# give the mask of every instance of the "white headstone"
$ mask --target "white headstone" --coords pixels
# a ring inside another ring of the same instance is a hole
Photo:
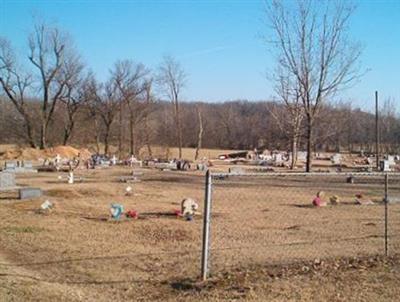
[[[244,168],[240,167],[233,167],[229,168],[229,173],[234,174],[245,174],[245,172]]]
[[[307,157],[307,152],[301,151],[300,150],[297,154],[297,159],[300,161],[305,161]]]
[[[69,172],[68,179],[68,184],[73,184],[74,182],[74,176],[73,172]]]
[[[390,155],[388,155],[387,158],[388,161],[390,166],[392,166],[396,165],[395,161],[395,157]]]
[[[380,163],[380,167],[381,171],[385,172],[389,172],[391,171],[390,168],[389,161],[387,160],[382,160]]]
[[[341,154],[335,153],[337,154],[334,154],[331,158],[331,162],[335,165],[339,165],[341,162],[342,158]]]

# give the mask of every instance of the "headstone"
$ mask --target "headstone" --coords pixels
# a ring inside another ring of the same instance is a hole
[[[100,160],[100,165],[103,167],[107,167],[111,165],[111,161],[109,160],[102,160],[104,159]]]
[[[19,189],[19,199],[23,200],[26,199],[30,199],[37,198],[42,196],[42,190],[39,188],[33,188],[29,187],[27,188],[23,188]]]
[[[16,162],[5,162],[5,170],[8,171],[15,171],[15,170],[17,166]]]
[[[331,160],[332,164],[336,165],[340,165],[342,158],[341,154],[335,153],[337,154],[334,154],[331,158]]]
[[[207,165],[202,163],[198,163],[200,164],[197,164],[197,170],[202,171],[208,170],[207,169]]]
[[[6,162],[4,171],[16,173],[33,172],[37,172],[37,170],[33,169],[32,163],[30,162],[23,162],[17,161],[19,162]]]
[[[24,161],[23,167],[26,169],[33,169],[33,167],[32,162],[28,161]]]
[[[268,161],[272,160],[272,156],[268,154],[264,154],[260,155],[260,158],[263,160]]]
[[[155,168],[163,170],[177,170],[177,164],[175,163],[156,163],[155,166]]]
[[[0,174],[0,191],[2,190],[6,190],[11,189],[16,187],[15,179],[15,175],[14,173],[2,172]]]
[[[246,173],[244,168],[240,167],[231,167],[233,168],[229,168],[229,173],[232,174],[244,174]]]
[[[302,151],[298,151],[300,152],[297,152],[297,160],[301,161],[305,161],[307,157],[307,152]]]
[[[278,153],[274,155],[273,158],[276,164],[277,163],[281,163],[283,161],[282,154]]]
[[[68,184],[74,184],[74,173],[73,172],[69,172],[68,179]]]
[[[387,158],[389,166],[394,166],[396,165],[395,158],[394,156],[388,155]]]
[[[61,159],[61,157],[58,153],[54,159],[55,164],[57,165],[61,164],[62,157]]]
[[[382,160],[380,163],[380,170],[384,172],[389,172],[391,171],[390,167],[389,162],[388,160]]]
[[[400,196],[389,196],[388,199],[388,203],[391,204],[395,204],[400,203]]]

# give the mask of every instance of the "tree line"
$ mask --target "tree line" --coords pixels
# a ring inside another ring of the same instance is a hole
[[[9,40],[0,37],[0,104],[1,114],[0,127],[0,143],[16,142],[43,149],[51,145],[84,144],[104,145],[104,152],[108,154],[110,145],[116,145],[120,154],[128,153],[137,155],[141,147],[146,147],[151,155],[151,145],[177,146],[182,157],[182,147],[197,147],[197,152],[201,148],[251,149],[255,148],[284,149],[296,154],[298,149],[307,150],[307,161],[306,170],[310,172],[313,150],[352,150],[362,149],[372,152],[375,138],[374,116],[357,108],[353,108],[349,102],[338,104],[332,103],[340,91],[346,88],[362,75],[359,66],[360,46],[349,38],[347,32],[350,17],[354,9],[349,2],[299,0],[294,3],[272,0],[266,2],[266,19],[269,26],[265,41],[276,63],[268,79],[275,89],[276,99],[267,101],[249,102],[242,100],[221,103],[185,102],[181,97],[186,85],[187,75],[183,67],[174,57],[166,56],[153,72],[143,64],[129,59],[116,61],[110,68],[108,78],[104,81],[99,81],[82,60],[70,36],[56,27],[43,24],[35,24],[28,38],[27,56],[19,59]],[[399,131],[399,120],[392,102],[388,99],[382,109],[381,130],[382,141],[386,152],[398,151]],[[292,166],[296,165],[296,156],[292,156]]]
[[[199,132],[202,127],[201,147],[208,148],[247,150],[262,149],[291,151],[290,133],[276,119],[277,114],[283,120],[289,118],[286,114],[286,108],[276,101],[267,101],[251,102],[243,100],[216,103],[194,102],[180,102],[182,130],[182,147],[197,148],[199,143]],[[110,125],[105,117],[92,113],[96,110],[89,104],[81,105],[73,117],[74,127],[69,131],[71,122],[66,104],[60,102],[55,109],[53,118],[50,123],[50,130],[47,140],[49,146],[68,144],[79,146],[93,145],[102,153],[106,144],[115,146],[123,154],[139,154],[139,149],[146,148],[151,155],[151,147],[156,145],[160,146],[179,147],[176,139],[174,114],[170,102],[152,99],[147,104],[145,100],[135,105],[142,106],[147,110],[132,118],[130,109],[126,103],[119,107]],[[375,115],[357,108],[353,108],[349,102],[326,106],[321,109],[322,113],[316,124],[313,151],[350,152],[375,152]],[[0,143],[17,143],[23,145],[30,144],[24,119],[13,105],[3,97],[0,101]],[[400,153],[400,117],[396,113],[393,101],[386,100],[380,112],[380,126],[382,151],[388,153]],[[298,145],[299,150],[306,150],[305,124],[301,124]],[[31,115],[40,110],[40,102],[36,100],[27,100],[27,110]],[[32,137],[36,142],[40,141],[40,120],[36,119],[32,124],[36,137]],[[141,111],[131,111],[135,114]]]

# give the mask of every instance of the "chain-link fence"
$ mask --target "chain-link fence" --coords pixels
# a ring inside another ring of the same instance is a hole
[[[307,174],[300,173],[218,174],[207,173],[203,241],[202,276],[204,280],[210,271],[215,272],[231,266],[247,266],[260,263],[276,263],[282,264],[302,260],[334,258],[396,253],[400,250],[400,174],[364,173],[347,174],[343,173]],[[313,205],[313,201],[325,205],[320,207]]]

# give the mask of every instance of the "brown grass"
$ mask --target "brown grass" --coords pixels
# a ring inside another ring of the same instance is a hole
[[[38,200],[21,202],[14,199],[0,199],[0,300],[11,301],[118,301],[133,300],[198,301],[245,299],[262,301],[313,300],[328,300],[332,301],[357,300],[373,301],[379,299],[395,301],[399,294],[400,265],[398,259],[378,259],[371,256],[383,253],[383,205],[362,207],[351,204],[352,196],[361,190],[368,196],[377,199],[381,194],[381,185],[374,182],[349,185],[342,179],[305,179],[301,178],[279,179],[229,179],[215,182],[213,205],[212,244],[212,277],[206,284],[198,281],[199,271],[202,221],[200,215],[190,223],[171,215],[184,197],[192,197],[198,200],[203,211],[204,177],[200,172],[162,172],[145,169],[141,182],[133,184],[134,192],[132,196],[124,196],[126,184],[116,182],[115,176],[129,174],[129,168],[117,167],[92,171],[78,171],[88,181],[72,185],[57,181],[57,173],[41,173],[33,175],[18,175],[17,182],[42,188],[46,195]],[[336,194],[348,204],[318,209],[305,207],[320,188],[329,195]],[[126,210],[135,209],[144,218],[117,222],[107,219],[109,205],[112,201],[122,203]],[[390,205],[390,235],[400,234],[400,206]],[[38,214],[36,210],[46,198],[55,203],[55,208],[48,215]],[[353,259],[373,259],[373,265],[360,264],[349,266],[346,261]],[[392,237],[389,246],[391,255],[400,249],[399,239]],[[326,263],[321,269],[312,268],[316,257]],[[331,269],[339,258],[339,262],[341,269]],[[307,273],[302,273],[303,266],[308,266]]]

